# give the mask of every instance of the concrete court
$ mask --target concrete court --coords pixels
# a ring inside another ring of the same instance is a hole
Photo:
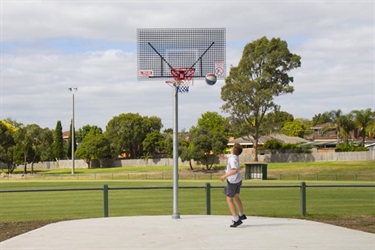
[[[181,215],[181,219],[173,219],[169,216],[113,217],[77,220],[54,223],[7,240],[0,243],[0,250],[62,250],[143,249],[165,249],[169,250],[186,249],[223,249],[228,250],[243,249],[266,250],[274,249],[281,250],[287,249],[322,250],[375,250],[375,234],[367,233],[326,224],[304,220],[283,218],[253,217],[248,216],[242,225],[236,228],[230,228],[231,216],[195,215]]]

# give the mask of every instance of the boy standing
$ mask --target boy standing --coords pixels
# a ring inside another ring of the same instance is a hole
[[[219,178],[223,181],[227,179],[227,185],[224,189],[224,194],[226,195],[226,199],[230,210],[233,217],[233,224],[229,227],[236,227],[242,224],[242,220],[248,219],[243,212],[243,207],[242,202],[239,195],[240,194],[240,190],[242,183],[242,178],[240,173],[239,156],[242,152],[242,147],[239,143],[235,143],[227,160],[226,170],[224,175]],[[238,208],[238,213],[236,212]]]

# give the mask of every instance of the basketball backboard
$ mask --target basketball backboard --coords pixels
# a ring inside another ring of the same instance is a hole
[[[141,28],[137,30],[137,46],[138,57],[137,61],[138,67],[138,80],[155,80],[172,79],[171,70],[174,68],[195,69],[193,79],[203,79],[206,74],[213,73],[220,79],[225,79],[226,73],[226,32],[224,28]]]

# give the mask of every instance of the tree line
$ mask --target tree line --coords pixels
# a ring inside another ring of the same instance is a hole
[[[374,132],[374,112],[370,109],[353,111],[348,114],[343,114],[339,109],[314,116],[311,121],[306,119],[296,119],[290,114],[284,111],[273,99],[280,95],[293,93],[294,89],[290,84],[295,80],[289,75],[290,71],[301,66],[301,57],[289,51],[287,43],[279,38],[271,38],[263,37],[246,45],[238,65],[232,66],[221,90],[221,99],[225,102],[221,109],[228,115],[224,117],[215,112],[208,112],[203,114],[196,125],[189,130],[179,132],[179,156],[184,161],[198,161],[205,165],[208,170],[212,165],[211,156],[224,152],[229,137],[247,137],[253,141],[256,162],[258,158],[258,142],[260,137],[275,131],[294,136],[307,137],[312,126],[329,122],[333,124],[333,128],[336,132],[338,141],[342,140],[349,142],[350,131],[355,130],[362,134],[363,144],[365,139],[366,131]],[[75,130],[76,138],[69,138],[68,144],[63,140],[61,123],[59,120],[54,130],[43,128],[35,124],[25,125],[18,123],[10,118],[0,122],[0,161],[8,165],[8,171],[12,171],[16,165],[24,165],[24,173],[27,172],[27,164],[31,162],[31,172],[35,162],[65,159],[71,158],[71,152],[75,151],[75,156],[85,160],[89,164],[91,160],[119,157],[137,158],[146,158],[166,156],[171,157],[173,145],[172,141],[173,133],[172,129],[161,130],[163,126],[160,118],[142,116],[137,113],[119,114],[109,121],[104,132],[98,127],[94,125],[86,125],[76,131],[72,126],[69,131]]]
[[[85,160],[89,167],[92,160],[99,160],[102,167],[102,159],[124,158],[141,159],[168,157],[172,157],[173,147],[173,130],[169,128],[162,131],[161,118],[142,116],[137,113],[128,113],[116,116],[108,122],[104,133],[100,127],[93,125],[86,125],[76,131],[73,145],[75,145],[75,157]],[[33,171],[33,163],[47,161],[56,161],[64,159],[71,159],[71,147],[73,138],[69,137],[68,141],[64,141],[61,121],[57,122],[55,129],[42,128],[36,124],[24,125],[9,118],[0,122],[0,161],[7,164],[9,173],[18,165],[23,165],[25,174],[27,171],[27,164],[31,164],[31,171]],[[348,143],[354,139],[360,138],[363,146],[366,135],[371,136],[375,130],[375,113],[369,109],[365,110],[354,110],[347,114],[343,114],[341,110],[334,110],[315,115],[311,120],[296,118],[284,111],[280,111],[269,113],[265,116],[263,126],[258,130],[265,135],[274,132],[305,138],[311,137],[313,132],[312,127],[322,124],[328,124],[322,132],[337,131],[337,141]],[[216,112],[205,112],[198,120],[197,124],[188,131],[179,131],[179,156],[182,161],[189,161],[192,170],[192,160],[201,163],[208,169],[212,168],[214,156],[225,153],[230,136],[235,137],[236,131],[231,129],[230,118],[222,116]],[[355,130],[358,138],[350,138]]]

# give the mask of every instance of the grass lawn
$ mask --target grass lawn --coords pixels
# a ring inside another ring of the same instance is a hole
[[[4,179],[0,181],[0,190],[31,189],[102,188],[105,183],[109,185],[109,216],[168,215],[172,214],[173,193],[171,188],[173,184],[170,178],[160,179],[144,178],[145,174],[152,174],[156,169],[158,173],[162,172],[166,177],[172,171],[171,167],[132,167],[127,168],[80,170],[82,175],[102,173],[111,176],[110,170],[119,175],[136,174],[142,174],[143,178],[131,180],[125,179],[117,180],[112,178],[93,180],[55,178],[39,180],[27,179]],[[103,190],[91,190],[89,191],[59,191],[0,193],[0,227],[9,232],[0,236],[1,241],[22,232],[27,228],[31,229],[54,221],[87,218],[103,217]],[[356,187],[307,187],[307,219],[325,222],[365,231],[375,233],[375,187],[360,188]],[[299,187],[267,188],[251,188],[256,186],[271,185],[298,185],[301,180],[244,180],[241,195],[247,215],[260,216],[301,218],[300,191]],[[205,183],[209,182],[213,187],[211,191],[211,215],[230,215],[222,190],[224,184],[215,177],[222,173],[222,169],[218,167],[216,172],[203,173],[207,178],[188,178],[179,180],[179,211],[181,215],[196,214],[206,214]],[[298,172],[303,173],[315,171],[319,173],[362,174],[373,175],[375,166],[373,162],[336,163],[275,163],[269,164],[269,173],[276,172]],[[321,184],[375,184],[372,180],[361,181],[325,181],[308,180],[306,185]],[[110,189],[121,187],[166,187],[169,189],[124,190]],[[66,172],[66,176],[71,176],[69,170],[59,170],[63,172],[54,170],[43,173],[52,176]],[[19,228],[19,232],[11,232],[15,228]],[[184,187],[203,187],[201,188],[182,188]],[[181,172],[190,172],[183,168]]]
[[[169,181],[162,181],[144,180],[142,181],[33,181],[28,182],[22,181],[16,181],[1,183],[2,190],[11,189],[45,189],[92,188],[102,188],[105,183],[109,185],[109,216],[120,216],[172,214],[172,204],[173,196],[171,188],[173,184]],[[89,191],[61,191],[10,193],[0,193],[1,203],[0,222],[25,221],[48,219],[67,219],[103,217],[103,190],[91,190]],[[336,187],[325,188],[321,187],[307,187],[307,216],[313,216],[364,215],[375,216],[375,187],[360,188]],[[268,185],[296,185],[300,182],[272,181],[260,181],[246,180],[241,193],[244,205],[250,214],[258,216],[301,217],[300,200],[300,191],[299,187],[271,188],[250,188],[255,186]],[[206,214],[205,204],[206,200],[204,186],[207,181],[196,180],[198,181],[179,181],[179,205],[181,214]],[[224,195],[222,193],[223,183],[218,181],[211,181],[211,214],[229,214]],[[110,190],[117,187],[166,187],[169,189],[152,189]],[[307,182],[307,185],[316,183],[318,182]],[[185,188],[187,187],[203,187],[201,188]],[[357,181],[352,184],[359,184]],[[333,182],[323,182],[331,184]]]
[[[371,181],[375,181],[375,161],[360,161],[356,162],[312,162],[280,163],[270,163],[268,166],[268,177],[271,179],[294,180],[335,180],[350,181],[354,180]]]

